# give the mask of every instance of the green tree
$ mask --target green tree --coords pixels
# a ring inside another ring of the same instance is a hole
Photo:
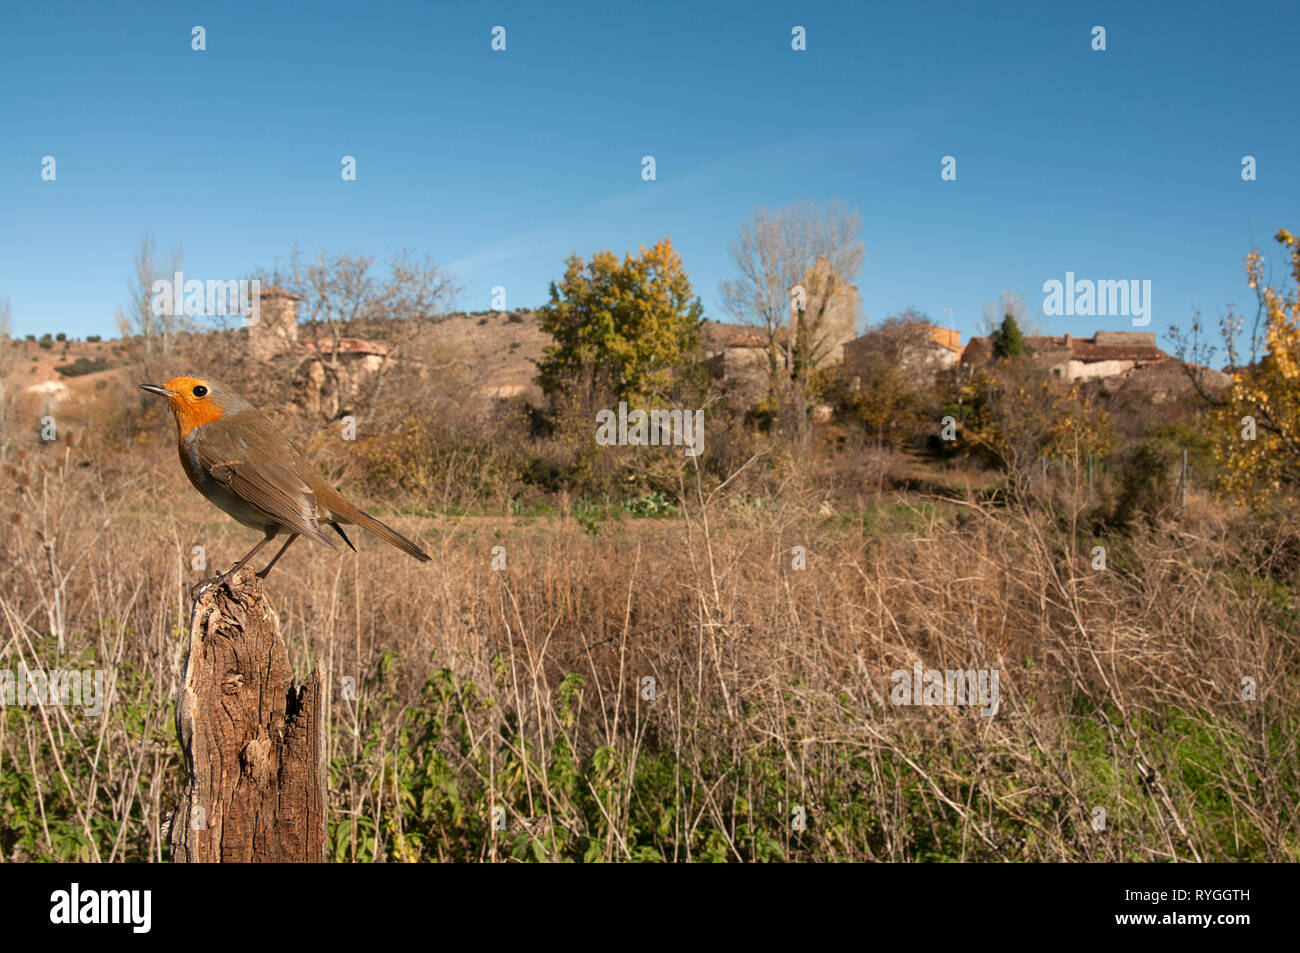
[[[703,308],[668,237],[648,249],[641,247],[638,255],[627,254],[621,263],[612,251],[598,251],[588,263],[576,254],[567,259],[565,275],[559,284],[551,283],[549,304],[541,311],[541,326],[555,341],[544,349],[537,380],[546,395],[571,394],[591,402],[608,393],[631,404],[648,402],[655,396],[670,393],[699,349],[699,331]]]
[[[1024,354],[1027,350],[1021,330],[1013,314],[1007,313],[1004,317],[999,329],[993,332],[992,336],[993,354],[998,359],[1004,359]]]

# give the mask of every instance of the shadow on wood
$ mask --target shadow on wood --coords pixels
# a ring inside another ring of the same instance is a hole
[[[191,615],[189,652],[176,708],[178,734],[187,759],[188,781],[178,809],[173,811],[167,837],[175,862],[323,862],[325,845],[325,781],[323,716],[319,676],[314,670],[305,685],[294,684],[277,618],[252,568],[245,566],[232,580],[234,599],[224,586],[210,586],[195,604]]]

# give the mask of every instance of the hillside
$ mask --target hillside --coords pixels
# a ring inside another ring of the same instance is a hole
[[[541,330],[536,311],[486,312],[454,313],[430,327],[429,342],[458,364],[493,396],[541,395],[533,383],[536,365],[550,337]],[[95,342],[76,340],[54,343],[52,348],[42,348],[38,341],[15,340],[11,377],[19,393],[19,413],[36,416],[59,408],[70,400],[77,403],[121,378],[121,369],[115,366],[120,339]],[[754,340],[757,329],[748,326],[706,320],[701,330],[701,341],[709,355],[733,342]],[[393,345],[401,326],[379,322],[361,329],[360,335],[378,344]],[[79,361],[108,361],[108,369],[74,376],[56,370]],[[187,368],[179,365],[168,371],[175,376],[186,372]],[[202,332],[185,336],[192,345],[195,337],[217,332]]]

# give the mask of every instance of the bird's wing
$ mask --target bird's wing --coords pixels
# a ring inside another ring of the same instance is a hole
[[[233,493],[269,515],[291,531],[317,539],[332,548],[337,547],[316,522],[317,505],[315,497],[310,489],[291,469],[275,464],[260,463],[255,466],[234,462],[212,464],[209,468],[210,474]]]
[[[199,461],[215,480],[237,496],[261,510],[291,531],[316,539],[333,548],[337,548],[317,521],[318,502],[312,490],[291,467],[262,460],[255,464],[240,462],[234,448],[224,445],[230,441],[223,439],[211,439],[218,436],[214,433],[197,445]]]

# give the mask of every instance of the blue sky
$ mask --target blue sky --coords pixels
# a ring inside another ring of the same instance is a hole
[[[868,4],[864,3],[432,4],[52,3],[0,5],[0,295],[11,299],[14,333],[113,334],[140,236],[149,231],[162,251],[180,246],[187,278],[233,278],[284,261],[293,245],[386,256],[405,246],[451,267],[465,287],[461,308],[488,309],[493,285],[505,286],[510,308],[540,305],[570,252],[625,251],[670,235],[710,316],[722,319],[717,284],[734,274],[727,246],[752,207],[837,198],[861,211],[867,256],[858,282],[870,321],[913,305],[971,335],[985,303],[1014,288],[1039,312],[1049,278],[1151,279],[1154,330],[1250,302],[1241,260],[1254,242],[1271,250],[1278,227],[1300,228],[1295,50],[1300,4]],[[1039,317],[1046,332],[1082,334],[1131,326],[1120,317]],[[650,153],[657,161],[657,181],[642,182],[640,158]],[[340,179],[342,155],[357,157],[357,181]],[[957,158],[957,181],[940,181],[942,156]],[[1241,181],[1242,156],[1257,158],[1258,181]],[[807,28],[807,51],[791,51],[792,26]],[[1090,49],[1092,26],[1107,28],[1107,51]],[[494,25],[506,27],[507,51],[489,49]],[[191,51],[192,26],[205,26],[207,51]],[[55,156],[57,180],[41,181],[41,158]]]

